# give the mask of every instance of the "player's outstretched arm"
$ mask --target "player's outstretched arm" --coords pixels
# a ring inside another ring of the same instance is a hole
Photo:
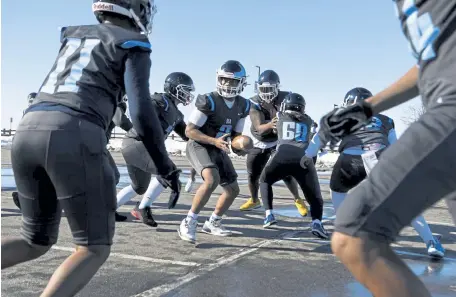
[[[418,66],[413,66],[407,73],[394,83],[384,90],[380,92],[374,96],[365,101],[370,102],[373,113],[377,114],[384,111],[401,104],[414,98],[418,96],[419,92],[417,84],[419,72]]]
[[[254,106],[252,103],[252,108],[250,110],[249,114],[251,121],[252,124],[254,128],[260,135],[264,135],[269,133],[274,129],[274,125],[277,119],[275,117],[272,121],[265,123],[261,124],[264,120],[264,115],[259,111],[253,107]]]
[[[128,55],[125,65],[125,87],[128,98],[131,119],[134,127],[153,160],[159,175],[164,176],[177,169],[168,156],[164,142],[164,135],[157,115],[152,103],[150,96],[149,85],[149,81],[151,62],[149,53],[141,51],[131,51]]]

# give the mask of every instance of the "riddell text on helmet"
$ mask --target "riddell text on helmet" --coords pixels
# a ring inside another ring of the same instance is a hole
[[[112,4],[102,3],[94,3],[93,6],[93,10],[97,10],[110,11],[114,11],[114,8]]]

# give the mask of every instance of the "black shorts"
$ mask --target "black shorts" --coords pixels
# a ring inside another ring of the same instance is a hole
[[[114,173],[106,149],[107,140],[103,129],[92,123],[58,111],[37,111],[26,114],[20,122],[12,144],[11,159],[23,217],[22,224],[22,235],[30,243],[48,246],[56,243],[58,236],[61,214],[63,209],[68,220],[75,244],[84,246],[93,245],[111,245],[115,227],[116,194]]]
[[[151,180],[152,174],[156,174],[157,170],[155,165],[147,150],[142,141],[131,138],[125,138],[122,143],[122,147],[121,151],[126,163],[133,190],[139,195],[145,194]]]
[[[201,175],[202,171],[207,168],[215,168],[218,170],[220,178],[220,185],[225,186],[230,184],[236,181],[238,176],[230,158],[226,153],[214,146],[200,144],[192,140],[188,140],[186,148],[186,154],[191,166],[195,169],[197,173]]]
[[[253,183],[257,183],[263,170],[265,166],[275,149],[275,147],[265,149],[257,148],[250,149],[248,154],[246,162],[248,175],[251,182]]]
[[[356,186],[365,179],[367,175],[363,162],[361,155],[353,155],[341,153],[338,158],[333,168],[330,180],[330,190],[341,193],[346,193],[350,190]],[[379,159],[380,154],[385,150],[383,149],[376,152],[376,154]]]
[[[371,236],[390,241],[394,240],[401,230],[425,210],[443,198],[456,198],[456,159],[454,155],[456,151],[456,95],[452,98],[445,97],[439,104],[432,105],[428,110],[419,120],[411,125],[398,140],[383,153],[378,163],[366,179],[350,192],[338,210],[335,225],[336,231],[353,236]],[[454,219],[456,215],[456,210],[454,206],[450,210]]]
[[[278,181],[288,177],[292,177],[296,180],[304,194],[307,200],[313,200],[317,199],[322,201],[322,197],[317,172],[312,159],[304,155],[302,150],[294,148],[288,149],[281,147],[278,151],[274,151],[271,157],[267,163],[260,177],[260,182],[272,185]]]
[[[114,160],[112,156],[109,151],[106,150],[106,153],[109,160],[110,165],[114,173],[115,181],[116,186],[119,182],[120,180],[120,173]]]

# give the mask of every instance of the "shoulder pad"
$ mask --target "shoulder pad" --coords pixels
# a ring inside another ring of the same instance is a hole
[[[387,116],[382,114],[378,114],[377,117],[380,118],[383,124],[388,130],[393,129],[395,128],[395,124],[392,118],[391,118]]]
[[[273,102],[277,109],[279,109],[281,104],[285,98],[289,93],[290,92],[283,91],[279,91],[279,93],[277,97]]]
[[[205,114],[210,113],[215,111],[215,103],[214,98],[213,98],[211,93],[207,93],[209,94],[199,95],[197,97],[195,103],[196,108]]]
[[[66,35],[64,34],[68,27],[64,26],[66,27],[60,27],[58,28],[60,32],[60,42],[62,43],[65,38],[64,36]]]
[[[119,44],[120,47],[124,49],[130,49],[134,48],[150,51],[152,48],[151,44],[147,41],[133,40],[127,40],[120,43]]]
[[[251,103],[251,108],[258,110],[261,110],[261,106],[259,102],[259,98],[257,94],[256,96],[254,96],[249,99]]]
[[[146,35],[143,35],[139,33],[121,29],[115,32],[118,37],[116,43],[120,48],[128,50],[131,49],[138,49],[146,51],[151,51],[152,47],[150,42]]]
[[[252,97],[251,96],[250,100],[255,103],[259,104],[260,100],[258,95],[256,95]]]
[[[163,93],[154,93],[151,97],[153,101],[155,101],[157,105],[164,109],[166,111],[168,110],[170,103],[168,99]]]

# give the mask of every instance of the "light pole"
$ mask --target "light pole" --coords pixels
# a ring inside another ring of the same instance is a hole
[[[258,79],[260,77],[261,71],[261,67],[260,66],[256,66],[254,67],[258,68]]]

